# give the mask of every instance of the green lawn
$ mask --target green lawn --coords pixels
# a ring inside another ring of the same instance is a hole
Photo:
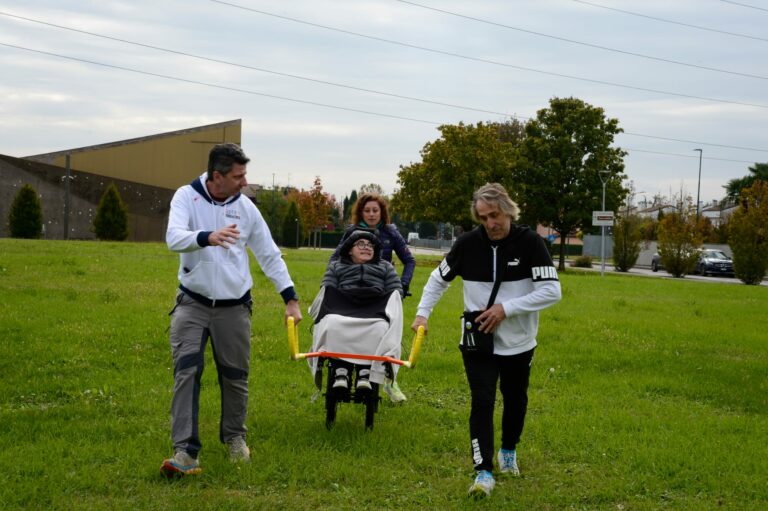
[[[219,394],[209,350],[201,400],[202,476],[168,483],[159,476],[160,461],[171,454],[169,407],[172,384],[172,366],[166,331],[175,293],[177,258],[162,244],[0,240],[0,507],[6,509],[405,509],[764,510],[768,503],[768,288],[759,287],[576,272],[561,275],[564,301],[542,314],[538,348],[532,372],[529,413],[519,453],[522,478],[499,478],[492,499],[477,503],[464,497],[473,475],[468,440],[469,396],[457,347],[462,285],[455,283],[435,310],[418,368],[401,370],[401,385],[410,400],[398,407],[383,401],[373,432],[365,432],[362,406],[342,405],[334,430],[326,431],[321,401],[309,402],[314,389],[305,363],[289,360],[280,298],[255,264],[253,339],[249,426],[253,461],[247,466],[232,466],[218,440]],[[317,290],[329,251],[286,250],[284,254],[306,309]],[[406,327],[412,322],[420,290],[438,260],[419,256],[412,298],[405,300]],[[303,350],[310,342],[309,321],[300,324]],[[403,336],[407,354],[413,336]]]

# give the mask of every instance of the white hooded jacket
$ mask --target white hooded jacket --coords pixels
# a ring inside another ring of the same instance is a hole
[[[253,285],[246,246],[250,248],[264,273],[272,282],[285,301],[295,298],[294,286],[280,251],[272,239],[268,226],[257,208],[249,198],[239,194],[222,203],[213,200],[205,185],[207,174],[204,174],[190,184],[179,188],[172,199],[166,236],[167,245],[170,250],[181,253],[178,275],[181,288],[197,294],[214,303],[218,300],[239,300],[250,296],[250,290]],[[228,248],[209,245],[208,237],[211,232],[233,224],[240,230],[240,238]]]

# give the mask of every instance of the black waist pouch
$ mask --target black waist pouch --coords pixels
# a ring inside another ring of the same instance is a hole
[[[492,355],[494,351],[493,333],[486,333],[479,330],[480,324],[475,322],[476,318],[484,311],[465,311],[462,315],[462,341],[460,348],[462,352],[470,354],[481,354]]]

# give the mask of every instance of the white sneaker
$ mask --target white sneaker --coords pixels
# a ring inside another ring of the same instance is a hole
[[[469,489],[469,496],[476,497],[486,497],[490,496],[492,491],[495,486],[495,481],[491,472],[484,470],[479,470],[473,483]]]
[[[402,402],[408,400],[404,394],[399,387],[396,381],[387,378],[384,383],[384,391],[390,398],[391,402],[396,403]]]
[[[368,369],[362,369],[358,371],[356,386],[356,391],[370,391],[372,388],[370,381],[369,382],[370,370]]]
[[[516,460],[516,450],[510,450],[500,449],[497,456],[500,472],[504,473],[508,473],[515,476],[519,476],[520,472]]]
[[[243,436],[237,436],[226,442],[229,449],[229,457],[231,462],[241,462],[248,463],[250,460],[250,451]]]
[[[334,373],[334,380],[332,388],[338,390],[346,390],[349,388],[348,379],[348,372],[346,368],[341,367],[336,369]]]

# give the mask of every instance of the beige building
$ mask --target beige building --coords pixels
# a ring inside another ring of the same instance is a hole
[[[19,189],[27,183],[39,193],[43,209],[44,239],[95,239],[92,229],[93,221],[100,198],[110,184],[115,183],[128,210],[129,241],[162,241],[164,237],[170,199],[177,188],[188,183],[205,171],[209,152],[213,145],[223,142],[241,143],[241,119],[115,142],[19,158],[0,155],[0,236],[7,237],[9,232],[7,222],[10,205]],[[68,195],[65,185],[68,154],[70,174]],[[65,219],[66,203],[69,202],[69,216]]]

